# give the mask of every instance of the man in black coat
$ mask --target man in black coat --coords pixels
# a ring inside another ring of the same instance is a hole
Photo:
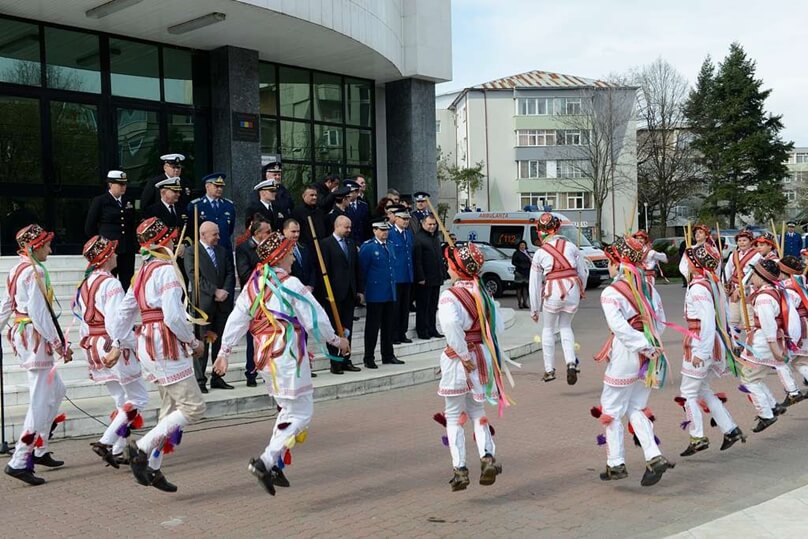
[[[313,292],[316,281],[316,270],[313,252],[315,248],[308,248],[300,243],[301,227],[297,220],[289,218],[285,222],[283,228],[283,234],[286,238],[296,242],[294,250],[295,261],[292,266],[291,275],[297,278]]]
[[[443,260],[440,243],[437,233],[437,221],[431,214],[424,218],[418,231],[414,237],[413,263],[414,269],[414,287],[416,307],[416,331],[419,339],[428,339],[434,337],[442,338],[436,327],[436,319],[440,289],[444,281]]]
[[[314,184],[317,191],[317,205],[323,209],[327,215],[333,207],[335,198],[333,192],[333,191],[339,187],[340,179],[337,175],[329,174],[320,182]]]
[[[236,272],[242,289],[246,288],[249,279],[260,260],[256,252],[256,246],[269,236],[271,229],[269,224],[259,216],[253,220],[250,226],[250,238],[236,247],[235,255],[236,263]],[[254,344],[252,335],[248,333],[247,337],[246,356],[245,375],[248,387],[257,387],[254,359]]]
[[[262,168],[262,181],[267,180],[274,180],[277,187],[277,193],[274,206],[276,206],[277,210],[285,216],[285,218],[291,217],[294,206],[294,202],[289,191],[282,182],[282,163],[276,159],[269,163]]]
[[[308,218],[312,217],[315,229],[318,239],[322,239],[327,235],[326,214],[317,204],[317,188],[313,185],[308,185],[302,193],[303,204],[294,208],[292,216],[300,225],[300,242],[306,247],[313,249],[314,245],[311,229]]]
[[[249,204],[246,212],[246,216],[251,217],[257,214],[262,216],[263,219],[270,224],[272,231],[281,231],[283,223],[287,218],[291,217],[288,213],[284,213],[277,203],[278,186],[274,179],[265,180],[255,185],[253,189],[258,193],[259,201],[254,201]]]
[[[147,207],[143,211],[143,218],[157,217],[166,225],[172,228],[181,229],[185,222],[187,216],[183,208],[179,203],[182,191],[181,179],[179,177],[165,179],[159,182],[155,186],[159,192],[159,197],[157,202]]]
[[[159,190],[158,183],[168,178],[181,177],[182,169],[182,163],[185,159],[185,156],[181,154],[167,154],[160,157],[163,163],[163,173],[150,178],[145,184],[141,196],[141,211],[151,206],[159,201]],[[191,193],[190,182],[186,180],[181,180],[181,190],[178,205],[184,212],[191,200]]]
[[[201,357],[194,360],[194,369],[197,381],[203,393],[207,393],[206,382],[206,370],[209,352],[212,352],[212,362],[218,355],[226,320],[233,308],[234,301],[229,292],[235,285],[235,273],[231,254],[223,246],[219,245],[219,232],[218,225],[210,220],[200,224],[198,253],[199,259],[198,283],[194,283],[194,270],[195,254],[193,249],[189,249],[184,258],[185,271],[191,278],[190,287],[191,295],[197,307],[208,315],[209,325],[198,327],[200,334],[198,338],[204,341],[204,351]],[[222,378],[214,373],[209,387],[219,389],[234,389],[228,384]],[[210,332],[216,335],[211,344],[205,335]],[[193,294],[198,289],[199,297],[194,299]]]
[[[108,171],[107,180],[108,190],[105,194],[95,197],[92,201],[88,211],[85,223],[85,235],[89,238],[98,235],[118,242],[116,250],[118,263],[115,272],[125,290],[129,289],[134,273],[135,256],[137,248],[134,207],[130,199],[126,197],[127,177],[124,172],[117,170]]]
[[[333,206],[327,217],[327,231],[331,234],[334,230],[336,221],[339,216],[347,216],[350,220],[350,216],[347,215],[347,210],[350,200],[351,188],[348,186],[342,186],[333,192],[334,200]]]
[[[339,216],[335,221],[334,233],[319,242],[324,263],[329,279],[334,301],[337,307],[340,320],[346,332],[346,336],[350,343],[354,312],[357,296],[361,296],[362,288],[362,278],[360,273],[357,249],[351,238],[351,220],[345,216]],[[323,298],[322,302],[331,322],[332,326],[336,328],[335,319],[332,308],[329,304],[323,278],[318,279],[316,298]],[[340,375],[345,371],[357,372],[362,369],[353,365],[348,354],[343,362],[331,361],[331,373]],[[337,356],[340,352],[335,348],[329,347],[330,354]]]

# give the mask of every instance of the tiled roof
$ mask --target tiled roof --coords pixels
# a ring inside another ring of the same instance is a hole
[[[526,88],[544,88],[565,87],[569,88],[580,87],[617,87],[617,85],[603,81],[570,75],[535,70],[524,73],[501,78],[480,84],[472,87],[474,89],[503,89]]]

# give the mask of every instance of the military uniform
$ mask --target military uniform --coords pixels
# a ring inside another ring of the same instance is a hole
[[[360,245],[366,241],[371,235],[369,223],[370,215],[370,211],[367,203],[359,197],[349,204],[345,212],[347,216],[351,219],[352,225],[352,229],[351,234],[356,244]]]
[[[141,210],[149,207],[160,201],[158,183],[171,177],[164,172],[149,179],[144,185],[141,197]],[[191,200],[191,187],[190,180],[186,179],[181,179],[181,194],[177,205],[181,208],[185,208]],[[181,154],[167,154],[160,157],[164,164],[169,164],[181,168],[181,164],[185,157]]]
[[[189,222],[194,222],[194,207],[198,208],[199,217],[198,221],[200,225],[207,220],[218,224],[220,236],[219,244],[226,248],[230,252],[232,252],[232,237],[235,226],[235,206],[233,202],[227,198],[223,198],[216,200],[205,196],[192,200],[187,209],[187,213]]]
[[[359,263],[361,271],[365,278],[366,324],[364,336],[364,364],[369,368],[376,368],[374,355],[378,336],[381,329],[381,354],[383,363],[393,363],[397,361],[393,351],[393,325],[395,312],[396,290],[394,271],[396,264],[396,254],[389,241],[383,242],[374,238],[363,243],[359,252]],[[390,226],[382,219],[379,223],[374,224],[375,228],[386,229]]]
[[[393,246],[397,263],[394,267],[394,271],[396,286],[396,312],[393,333],[393,342],[411,342],[406,335],[408,330],[410,305],[410,296],[414,275],[413,259],[414,237],[410,229],[399,230],[396,225],[390,229],[389,241]],[[397,211],[397,216],[408,215],[407,209]]]

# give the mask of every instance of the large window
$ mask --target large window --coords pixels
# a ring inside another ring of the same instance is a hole
[[[554,101],[554,115],[577,115],[581,114],[581,98],[556,98]]]
[[[51,134],[53,142],[53,178],[58,184],[98,186],[99,173],[99,147],[97,106],[56,101],[51,101],[50,109]]]
[[[548,206],[555,210],[577,210],[592,209],[592,192],[560,192],[556,193],[542,192],[520,193],[520,208],[529,205],[534,205],[539,207]]]
[[[516,99],[516,114],[521,116],[530,115],[548,115],[548,105],[550,100],[546,98],[521,97]]]
[[[557,160],[557,177],[562,178],[572,178],[574,179],[583,178],[587,166],[587,162],[582,160]]]
[[[547,175],[547,165],[546,161],[538,160],[526,160],[522,161],[518,161],[518,179],[528,179],[545,178]]]
[[[45,41],[47,68],[46,77],[48,87],[75,91],[97,93],[101,93],[101,80],[99,39],[97,35],[85,33],[52,28],[45,28]]]
[[[556,132],[552,130],[517,130],[517,146],[552,146],[556,144]]]
[[[545,206],[548,206],[556,210],[558,193],[520,193],[520,207],[524,207],[528,205],[538,206],[540,210]]]
[[[118,165],[128,173],[129,185],[139,186],[156,173],[158,168],[154,163],[159,163],[159,132],[158,113],[154,111],[135,109],[122,108],[117,110],[117,133]]]
[[[0,160],[0,183],[42,183],[42,178],[40,116],[39,101],[35,99],[5,96],[0,95]]]
[[[109,40],[109,44],[112,94],[118,96],[144,99],[149,100],[161,100],[159,69],[159,52],[157,46],[128,40],[114,38]]]
[[[5,82],[22,85],[41,86],[40,49],[40,42],[39,27],[33,24],[0,18],[0,82]]]
[[[808,163],[808,153],[796,153],[795,156],[795,161],[797,164]]]

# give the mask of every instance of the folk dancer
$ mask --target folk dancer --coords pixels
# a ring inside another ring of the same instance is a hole
[[[122,358],[112,366],[105,365],[104,358],[111,348],[112,342],[109,330],[125,294],[122,284],[111,275],[117,264],[116,246],[117,241],[96,235],[84,245],[83,254],[89,263],[85,279],[79,284],[73,306],[74,312],[81,322],[79,333],[81,337],[80,346],[85,351],[90,380],[97,384],[104,384],[115,403],[111,422],[99,440],[90,444],[92,449],[107,465],[117,468],[125,461],[123,454],[131,429],[141,428],[143,420],[139,414],[148,404],[148,390],[142,378],[140,365],[135,353],[136,344],[134,332],[129,333],[121,342]]]
[[[500,312],[479,279],[479,273],[485,260],[481,251],[475,244],[469,243],[461,247],[445,246],[443,253],[453,285],[441,293],[438,309],[438,317],[446,339],[447,345],[440,357],[441,378],[438,393],[445,401],[444,415],[437,414],[434,418],[446,427],[446,436],[453,463],[453,476],[450,482],[452,491],[465,490],[470,482],[466,459],[464,424],[471,420],[481,466],[480,485],[492,485],[501,471],[501,465],[496,463],[493,431],[485,414],[484,405],[486,401],[498,405],[500,411],[509,404],[503,388],[503,372],[508,376],[506,360],[497,345],[497,337],[504,329]]]
[[[654,287],[647,287],[647,296],[642,292],[643,276],[637,269],[642,263],[643,245],[632,238],[619,237],[606,251],[612,283],[601,293],[601,304],[611,335],[601,350],[595,357],[595,361],[608,361],[604,376],[600,408],[592,408],[592,414],[605,426],[605,436],[598,437],[599,444],[605,444],[607,449],[607,468],[599,477],[604,481],[624,479],[628,476],[625,460],[623,417],[627,415],[630,428],[642,448],[646,462],[646,469],[641,480],[641,486],[650,486],[659,482],[666,470],[675,466],[662,455],[654,433],[651,412],[648,403],[652,388],[659,388],[664,382],[667,363],[661,348],[660,338],[665,325],[665,315],[660,296]]]
[[[254,339],[256,369],[264,379],[269,395],[273,397],[280,410],[268,445],[259,457],[250,459],[248,469],[270,495],[276,495],[275,486],[286,487],[291,486],[282,469],[291,462],[291,450],[294,445],[305,441],[313,412],[313,389],[308,351],[306,347],[307,335],[311,334],[315,342],[327,343],[339,348],[341,354],[348,354],[350,346],[347,339],[336,335],[325,312],[308,288],[289,272],[294,261],[294,241],[286,238],[281,233],[273,232],[256,249],[260,262],[237,300],[233,311],[228,318],[222,338],[222,346],[214,365],[214,373],[226,373],[229,357],[249,329]]]
[[[756,249],[763,259],[777,261],[780,257],[777,246],[776,239],[772,233],[768,232],[762,232],[755,240],[755,247]]]
[[[805,267],[799,259],[790,255],[786,255],[777,262],[780,272],[780,291],[785,301],[781,308],[787,308],[787,314],[783,320],[787,335],[786,343],[790,356],[793,360],[778,366],[776,370],[779,378],[786,392],[786,396],[781,405],[786,408],[801,401],[805,398],[798,388],[793,369],[796,359],[803,355],[803,349],[807,349],[805,320],[808,315],[808,300],[802,279]]]
[[[683,277],[690,282],[685,298],[685,318],[690,334],[684,338],[684,353],[681,370],[682,379],[680,387],[681,399],[677,399],[685,410],[686,420],[682,425],[687,428],[690,436],[689,445],[679,456],[688,457],[709,447],[709,439],[705,436],[702,409],[708,410],[724,437],[720,450],[727,450],[739,440],[745,443],[746,437],[730,415],[723,402],[710,386],[711,379],[720,377],[726,373],[729,363],[731,372],[738,373],[732,354],[732,342],[728,334],[725,309],[726,299],[724,288],[720,286],[716,273],[722,258],[719,250],[709,242],[686,250]]]
[[[764,430],[776,421],[778,416],[785,412],[786,408],[777,403],[772,393],[765,382],[770,368],[775,368],[784,363],[786,356],[784,337],[783,311],[781,307],[782,296],[775,286],[779,279],[780,270],[776,262],[769,260],[762,260],[754,265],[750,281],[754,291],[749,299],[752,307],[753,326],[747,335],[745,348],[740,356],[744,364],[741,369],[741,378],[742,384],[739,389],[748,395],[757,412],[757,423],[753,429],[756,433]]]
[[[651,286],[655,286],[656,273],[660,264],[668,263],[668,258],[665,253],[656,251],[652,247],[648,233],[644,230],[639,230],[631,236],[642,243],[644,247],[643,267],[646,279]],[[662,275],[661,268],[659,273]]]
[[[173,452],[182,439],[182,429],[204,417],[206,406],[195,378],[192,356],[200,357],[205,346],[194,335],[192,323],[205,323],[200,320],[190,318],[187,312],[187,297],[173,251],[177,232],[156,218],[148,218],[138,226],[137,231],[143,263],[136,273],[134,284],[129,290],[120,306],[118,314],[110,329],[110,335],[113,339],[112,349],[106,359],[108,363],[120,356],[122,343],[131,331],[136,317],[140,313],[142,325],[137,332],[137,354],[148,381],[155,382],[158,386],[162,402],[157,425],[136,442],[130,441],[127,450],[130,466],[136,481],[141,485],[154,487],[165,492],[176,492],[177,486],[167,480],[161,469],[163,455]]]
[[[724,268],[723,279],[729,300],[729,323],[733,333],[733,337],[736,341],[742,338],[742,327],[745,322],[742,315],[741,296],[739,287],[743,285],[739,281],[739,273],[744,286],[748,288],[746,282],[752,271],[752,267],[762,258],[759,252],[753,246],[754,236],[749,230],[743,230],[735,234],[736,248],[729,257]],[[736,355],[741,352],[738,348]]]
[[[781,272],[784,264],[792,271],[786,271],[790,278],[785,284],[786,290],[792,300],[796,300],[796,306],[801,328],[800,339],[797,343],[797,350],[792,365],[804,379],[808,381],[808,293],[804,274],[806,265],[804,259],[800,260],[795,258],[796,262],[792,261],[792,257],[784,257],[781,263]],[[783,404],[787,406],[788,396]],[[808,394],[803,394],[804,399]]]
[[[11,269],[7,281],[7,295],[0,304],[0,327],[4,327],[13,314],[13,322],[7,336],[15,353],[20,359],[20,366],[27,371],[29,390],[29,405],[15,450],[4,471],[8,475],[34,486],[44,484],[46,480],[35,475],[33,467],[37,464],[47,467],[61,467],[65,462],[53,458],[48,448],[48,442],[62,416],[56,417],[65,393],[65,387],[58,372],[54,370],[54,353],[66,363],[72,360],[72,351],[60,336],[50,308],[54,298],[49,273],[43,264],[51,252],[52,232],[45,231],[38,224],[31,224],[17,232],[16,237],[20,259]]]
[[[588,278],[588,272],[577,246],[557,233],[560,227],[560,219],[549,212],[541,215],[537,223],[540,244],[533,256],[529,280],[529,292],[531,316],[536,323],[542,313],[542,349],[545,373],[543,377],[544,382],[555,381],[555,334],[559,333],[567,370],[567,384],[574,385],[577,381],[579,370],[578,363],[575,353],[575,340],[572,328],[572,322],[583,294],[583,288]]]

